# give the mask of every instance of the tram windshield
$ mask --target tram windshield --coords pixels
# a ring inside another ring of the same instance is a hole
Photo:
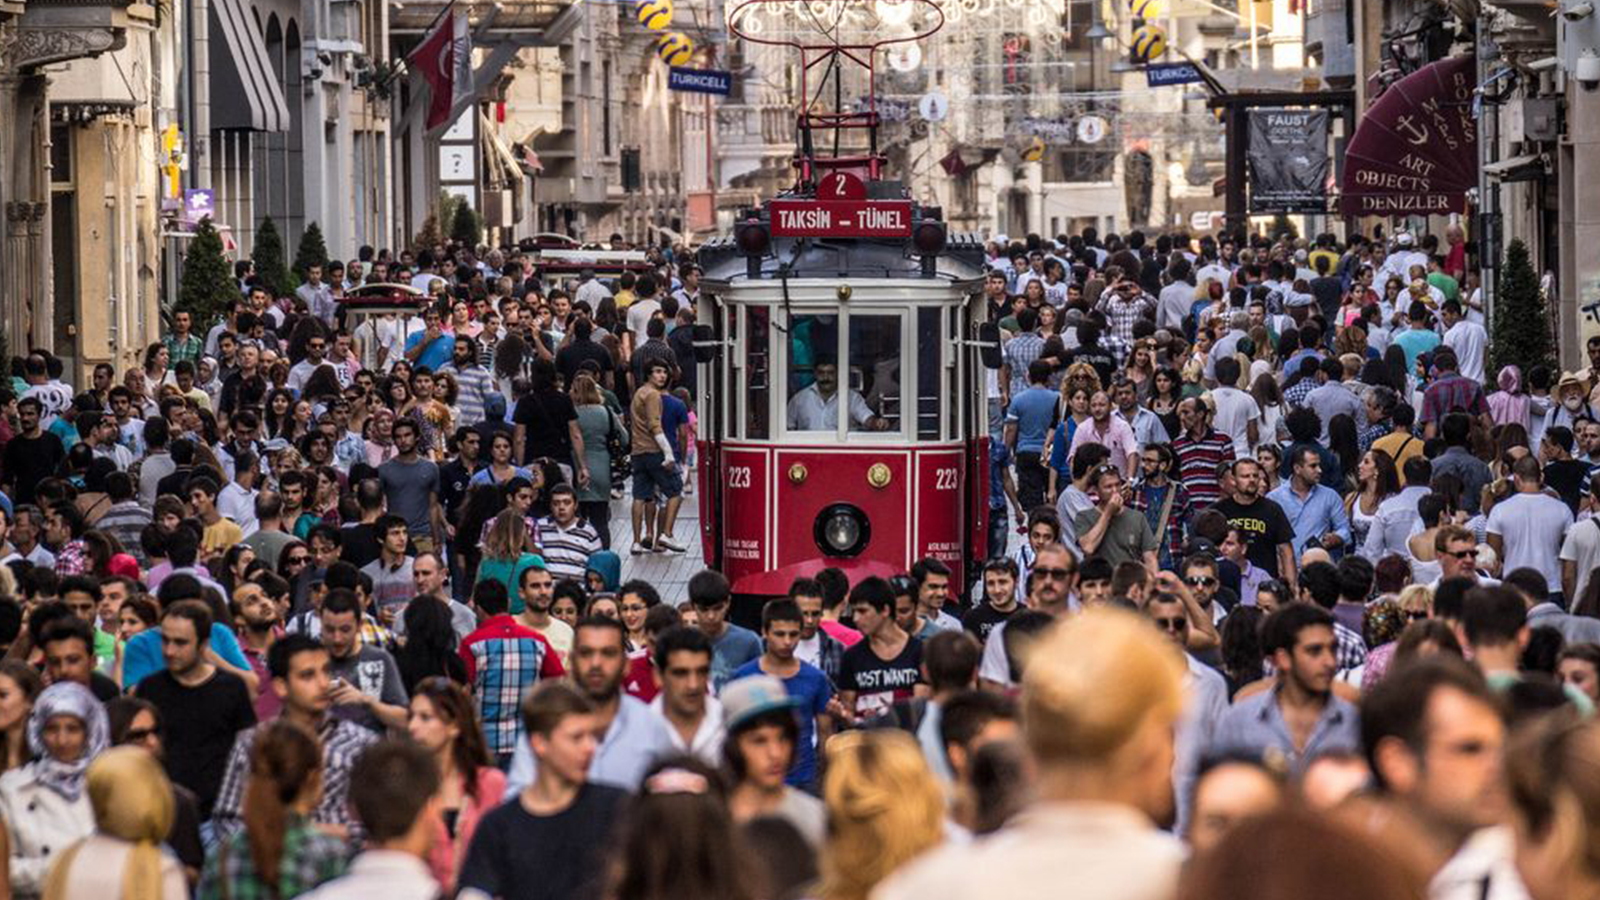
[[[901,426],[901,388],[900,369],[902,320],[900,314],[851,314],[848,318],[848,333],[841,349],[841,318],[837,315],[807,314],[792,316],[788,335],[787,426],[790,431],[837,431],[842,413],[851,432],[898,430]]]

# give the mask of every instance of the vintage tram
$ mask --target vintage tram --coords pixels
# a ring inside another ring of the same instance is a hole
[[[904,572],[920,557],[935,557],[951,567],[955,585],[966,584],[986,546],[989,419],[986,384],[998,362],[998,346],[981,291],[985,255],[979,240],[950,233],[937,208],[917,204],[904,184],[884,177],[884,159],[873,150],[856,157],[820,157],[812,131],[863,127],[871,136],[878,121],[868,98],[866,110],[799,114],[796,187],[740,215],[732,232],[706,243],[697,256],[703,271],[699,304],[700,521],[706,563],[727,575],[737,598],[757,599],[784,594],[793,580],[832,565],[858,579]],[[869,65],[886,40],[858,47],[771,41],[800,49],[804,73],[831,56]]]

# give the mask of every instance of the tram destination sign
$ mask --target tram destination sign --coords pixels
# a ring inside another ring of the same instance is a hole
[[[792,237],[907,237],[911,234],[912,204],[907,200],[879,200],[849,199],[845,200],[774,200],[770,202],[771,230],[775,236]]]

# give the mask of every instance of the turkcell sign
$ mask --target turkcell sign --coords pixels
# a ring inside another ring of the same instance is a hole
[[[1200,82],[1204,79],[1195,65],[1187,62],[1149,65],[1145,67],[1148,87],[1168,86]]]
[[[727,96],[731,89],[731,74],[725,71],[692,69],[672,66],[669,73],[669,89],[674,91],[691,92]]]
[[[772,200],[770,206],[772,235],[789,237],[907,237],[911,230],[911,202],[859,200],[829,201],[807,200]]]

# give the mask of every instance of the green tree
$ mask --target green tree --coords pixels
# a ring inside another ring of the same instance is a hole
[[[321,266],[325,272],[329,261],[328,251],[319,225],[312,221],[305,229],[298,246],[293,268],[296,279],[301,282],[306,281],[306,274],[311,266]]]
[[[412,253],[419,253],[424,250],[431,251],[433,247],[444,244],[444,234],[438,214],[430,212],[423,222],[421,228],[412,240]]]
[[[463,201],[456,210],[448,233],[452,241],[470,247],[476,247],[481,235],[481,225],[478,216],[469,204]]]
[[[257,275],[274,298],[286,297],[292,294],[297,284],[286,266],[284,241],[271,217],[263,217],[256,233],[251,257]]]
[[[189,312],[196,327],[202,333],[227,310],[228,306],[239,292],[224,252],[222,241],[210,218],[206,216],[199,224],[183,260],[179,296],[175,310]]]
[[[1525,372],[1537,364],[1555,365],[1549,321],[1535,271],[1532,267],[1527,247],[1521,239],[1515,239],[1507,246],[1495,297],[1489,354],[1491,371],[1496,372],[1505,365],[1516,364]]]

